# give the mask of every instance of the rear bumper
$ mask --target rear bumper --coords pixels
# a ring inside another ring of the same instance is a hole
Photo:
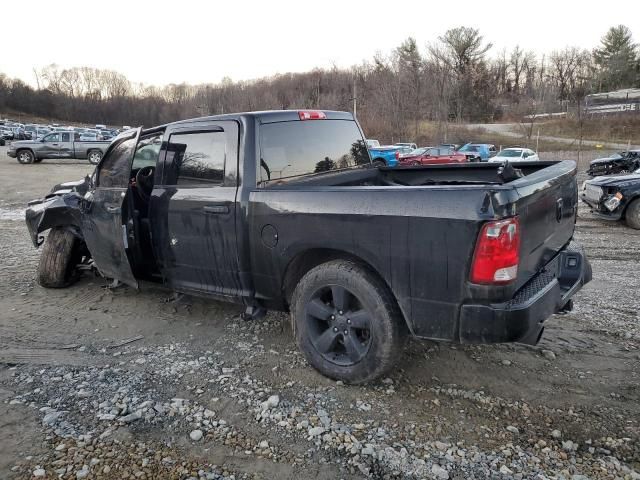
[[[591,280],[592,274],[591,267],[581,247],[576,243],[572,242],[555,257],[549,264],[518,291],[512,300],[501,304],[481,305],[468,304],[461,307],[459,327],[460,342],[465,343],[492,343],[515,342],[530,344],[536,344],[541,336],[544,328],[544,321],[553,314],[569,306],[570,299],[580,288]]]

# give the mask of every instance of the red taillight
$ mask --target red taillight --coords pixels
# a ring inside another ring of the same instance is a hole
[[[395,155],[396,160],[399,160],[400,156],[400,154],[398,150],[397,152],[396,150]]]
[[[507,284],[516,279],[518,270],[520,242],[520,228],[518,218],[514,217],[508,219],[489,222],[483,226],[477,240],[470,276],[471,282],[481,284]]]
[[[324,112],[320,111],[298,111],[300,120],[309,120],[326,119],[326,115]]]

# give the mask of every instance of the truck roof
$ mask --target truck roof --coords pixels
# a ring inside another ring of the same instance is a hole
[[[197,121],[220,120],[238,120],[242,118],[256,120],[263,124],[287,121],[300,121],[299,112],[321,112],[330,120],[355,120],[351,112],[324,110],[300,109],[298,110],[272,110],[234,113],[209,116],[199,117],[177,121],[143,130],[143,133],[150,133],[162,130],[169,126],[178,125]]]

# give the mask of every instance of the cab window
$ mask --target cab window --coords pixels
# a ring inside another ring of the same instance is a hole
[[[59,142],[60,140],[60,134],[58,133],[55,133],[45,136],[43,140],[46,142]]]
[[[171,185],[192,186],[218,184],[223,184],[227,144],[225,131],[204,131],[206,132],[175,133],[170,136],[167,146],[167,154],[171,159],[171,167],[167,174],[167,184]]]

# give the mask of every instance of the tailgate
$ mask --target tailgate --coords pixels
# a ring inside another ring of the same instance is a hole
[[[562,161],[514,181],[509,184],[515,188],[519,196],[516,206],[521,228],[521,239],[520,262],[517,281],[517,289],[544,267],[573,237],[577,210],[578,194],[575,161]]]

